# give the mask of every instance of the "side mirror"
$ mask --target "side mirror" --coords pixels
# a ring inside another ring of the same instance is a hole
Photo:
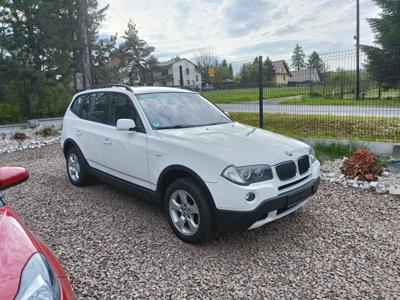
[[[134,120],[130,119],[120,119],[117,121],[117,125],[116,127],[117,131],[132,131],[136,128],[136,124],[135,124]]]
[[[17,185],[25,181],[29,178],[29,173],[25,168],[14,166],[2,166],[4,167],[0,167],[0,191],[4,190]]]

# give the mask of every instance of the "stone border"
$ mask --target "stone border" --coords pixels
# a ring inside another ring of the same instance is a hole
[[[347,179],[342,173],[340,169],[345,159],[336,159],[338,160],[326,161],[321,167],[321,179],[324,181],[333,182],[341,185],[345,187],[350,187],[365,190],[372,190],[378,193],[383,194],[387,193],[393,195],[400,196],[400,173],[392,172],[386,169],[382,176],[378,177],[378,181],[372,182],[351,179]]]

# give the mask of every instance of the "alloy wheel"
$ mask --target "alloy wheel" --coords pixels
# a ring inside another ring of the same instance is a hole
[[[169,212],[173,223],[175,227],[180,233],[185,235],[190,236],[194,235],[198,231],[200,223],[200,216],[199,209],[196,203],[191,195],[187,192],[183,190],[177,190],[173,192],[169,200]]]
[[[75,153],[71,153],[69,156],[68,161],[68,171],[71,179],[75,182],[79,181],[80,175],[80,169],[79,160],[76,154]]]

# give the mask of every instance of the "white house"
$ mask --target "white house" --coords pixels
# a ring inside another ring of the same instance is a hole
[[[187,59],[183,58],[184,59],[176,59],[164,62],[158,64],[158,70],[154,74],[154,85],[159,86],[180,86],[180,67],[182,67],[183,79],[183,85],[186,87],[201,89],[202,85],[202,78],[201,74],[196,65]]]

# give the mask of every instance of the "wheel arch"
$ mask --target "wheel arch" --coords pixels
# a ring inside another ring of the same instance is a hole
[[[76,142],[71,139],[67,139],[64,141],[63,148],[64,157],[66,157],[69,150],[74,147],[77,148],[82,154],[82,152],[79,147],[76,143]]]
[[[178,179],[187,177],[192,178],[195,182],[199,184],[199,185],[206,195],[212,210],[215,211],[216,207],[215,206],[214,200],[210,191],[207,186],[203,180],[196,172],[189,168],[181,165],[171,165],[163,170],[160,175],[157,184],[157,192],[162,200],[164,206],[164,196],[167,189],[170,184],[174,181]]]
[[[83,159],[83,162],[88,171],[90,170],[90,167],[83,153],[80,148],[74,140],[70,139],[66,139],[64,142],[63,147],[63,153],[65,158],[67,157],[68,151],[72,148],[76,148],[77,150],[81,155]]]

